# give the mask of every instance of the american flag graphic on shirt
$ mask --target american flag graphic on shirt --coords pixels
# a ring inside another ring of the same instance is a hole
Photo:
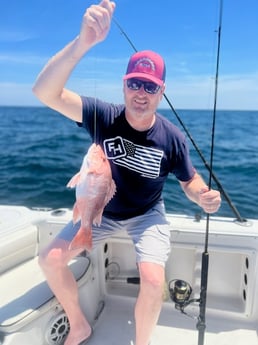
[[[108,159],[112,159],[115,164],[125,167],[129,169],[138,172],[142,176],[150,178],[155,178],[159,176],[160,170],[161,160],[163,156],[163,151],[154,148],[137,145],[130,141],[121,137],[118,137],[110,139],[104,141],[104,146],[106,155]]]

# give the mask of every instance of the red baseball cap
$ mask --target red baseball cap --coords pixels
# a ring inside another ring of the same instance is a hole
[[[122,80],[126,80],[130,78],[137,78],[146,79],[151,81],[161,86],[165,81],[166,67],[163,58],[158,54],[152,51],[147,50],[145,51],[141,51],[136,53],[132,55],[129,61],[126,73]]]

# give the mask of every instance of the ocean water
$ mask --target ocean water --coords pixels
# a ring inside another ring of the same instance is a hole
[[[30,207],[57,208],[73,206],[75,196],[73,190],[68,189],[66,185],[69,180],[79,169],[82,159],[90,144],[90,140],[88,134],[74,123],[54,111],[44,107],[0,107],[0,143],[1,147],[0,156],[1,165],[0,174],[0,204],[19,205]],[[217,179],[229,197],[231,202],[243,218],[258,218],[258,111],[217,111],[215,131],[213,161],[213,171]],[[210,163],[212,116],[212,111],[196,110],[178,110],[177,112],[208,164]],[[200,212],[200,208],[185,197],[176,179],[171,175],[167,180],[164,191],[164,197],[167,211],[180,214],[184,213],[192,215]],[[193,163],[207,182],[209,178],[209,173],[202,160],[189,139],[189,145]],[[235,217],[232,209],[223,197],[222,205],[217,215]],[[171,110],[161,110],[159,111],[180,128],[182,127]],[[212,181],[213,188],[217,188],[217,183]]]

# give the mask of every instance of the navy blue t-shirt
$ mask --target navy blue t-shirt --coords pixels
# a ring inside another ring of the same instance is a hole
[[[125,117],[125,106],[112,104],[88,97],[82,97],[83,111],[83,120],[82,124],[78,124],[86,129],[96,143],[101,145],[111,165],[112,175],[116,185],[117,190],[114,196],[106,206],[103,214],[108,217],[114,219],[121,220],[133,217],[144,213],[152,207],[161,197],[163,186],[168,174],[172,173],[181,181],[189,181],[193,176],[195,171],[190,159],[185,137],[178,128],[157,112],[155,124],[149,129],[145,131],[138,131],[130,126]]]

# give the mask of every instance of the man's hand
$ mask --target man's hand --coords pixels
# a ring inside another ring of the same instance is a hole
[[[105,39],[110,29],[111,23],[112,18],[115,7],[115,3],[111,1],[107,0],[103,0],[97,5],[91,5],[86,11],[83,17],[79,38],[80,44],[85,45],[88,47],[91,46],[91,47]]]
[[[220,192],[212,189],[210,190],[203,180],[201,176],[197,173],[195,173],[192,179],[188,181],[184,182],[180,181],[181,186],[183,189],[188,198],[196,203],[207,213],[213,213],[217,212],[221,204],[221,199]]]
[[[221,204],[221,199],[220,192],[212,189],[210,191],[208,188],[204,188],[202,189],[201,189],[199,197],[199,206],[203,208],[203,210],[207,213],[215,213],[219,208]]]

